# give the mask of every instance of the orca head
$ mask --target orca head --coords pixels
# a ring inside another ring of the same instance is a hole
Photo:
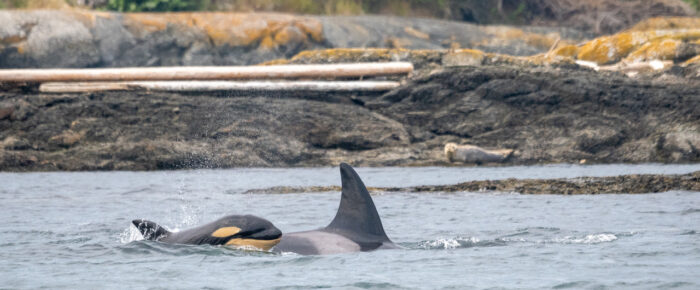
[[[150,240],[157,241],[162,239],[172,234],[172,233],[156,223],[148,220],[142,219],[136,219],[131,222],[139,231],[142,235],[145,240]]]
[[[282,232],[269,221],[265,219],[252,215],[231,215],[222,218],[214,222],[215,226],[210,236],[214,238],[225,239],[220,243],[224,245],[245,248],[253,248],[267,251],[281,241]]]
[[[168,243],[201,244],[220,245],[236,247],[257,249],[267,251],[281,241],[282,232],[267,220],[253,215],[230,215],[208,224],[195,228],[175,233],[171,232],[154,222],[141,219],[131,221],[141,233],[146,240],[160,241]]]

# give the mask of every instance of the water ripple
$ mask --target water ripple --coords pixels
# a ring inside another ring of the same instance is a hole
[[[617,240],[618,238],[616,235],[608,233],[603,233],[601,234],[592,234],[586,235],[582,237],[572,236],[565,236],[561,238],[555,238],[550,241],[556,243],[571,244],[596,244],[600,243],[611,242]]]
[[[426,250],[441,249],[455,249],[462,248],[481,247],[504,246],[505,242],[497,240],[485,240],[483,241],[475,237],[457,237],[455,238],[439,238],[434,240],[430,240],[422,241],[417,244],[417,248],[428,249]]]
[[[683,210],[681,213],[681,215],[685,215],[692,214],[700,213],[700,209],[696,208],[691,208],[689,209]]]

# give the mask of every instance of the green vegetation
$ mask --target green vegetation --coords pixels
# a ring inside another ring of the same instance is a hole
[[[22,8],[27,6],[28,2],[27,0],[0,0],[0,9],[13,8]]]
[[[694,8],[697,10],[695,11],[700,11],[700,0],[683,0]]]
[[[208,7],[208,0],[109,0],[106,9],[115,11],[126,12],[157,11],[192,11],[203,10]]]
[[[318,1],[312,0],[110,0],[105,8],[109,10],[134,12],[143,11],[184,11],[217,10],[256,11],[273,11],[290,12],[306,14],[357,14],[387,12],[400,15],[409,15],[416,10],[422,10],[426,14],[433,15],[438,11],[444,10],[447,5],[448,0],[335,0]]]
[[[89,8],[103,9],[124,12],[157,11],[273,11],[307,14],[338,14],[342,15],[357,14],[390,14],[404,16],[428,16],[442,18],[450,16],[455,11],[450,11],[450,7],[458,7],[463,4],[492,6],[494,11],[502,14],[506,4],[511,6],[509,15],[502,15],[511,21],[524,15],[527,9],[526,0],[519,0],[488,1],[482,2],[478,0],[183,0],[182,0],[107,0],[106,2],[96,1],[98,6]],[[68,6],[78,6],[82,3],[91,1],[67,0],[0,0],[0,9],[15,8],[54,8]],[[700,0],[683,0],[698,11],[700,11]]]
[[[124,12],[159,11],[268,11],[290,12],[305,14],[339,14],[343,15],[375,13],[384,13],[407,16],[417,15],[422,16],[434,16],[441,17],[445,15],[450,0],[326,0],[322,1],[312,0],[109,0],[104,4],[93,8]],[[0,9],[11,8],[56,8],[62,6],[76,6],[76,3],[89,1],[67,0],[0,0]]]

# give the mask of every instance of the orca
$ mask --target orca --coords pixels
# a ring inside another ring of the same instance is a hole
[[[178,232],[171,232],[154,222],[142,219],[137,219],[132,221],[133,225],[140,231],[144,239],[166,243],[177,244],[185,244],[204,245],[202,244],[229,246],[244,248],[249,248],[266,251],[279,243],[282,234],[280,230],[267,220],[262,218],[251,215],[229,215],[207,224]]]
[[[272,248],[273,252],[283,253],[288,252],[304,255],[321,255],[365,251],[371,251],[379,249],[394,249],[399,248],[387,236],[382,225],[380,218],[370,194],[359,176],[351,166],[345,163],[340,163],[340,169],[342,188],[340,204],[335,217],[328,226],[320,229],[307,231],[287,233],[283,235],[280,242]]]

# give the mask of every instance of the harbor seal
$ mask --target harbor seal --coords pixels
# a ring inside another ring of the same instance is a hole
[[[447,143],[444,148],[446,159],[450,162],[478,163],[501,162],[511,156],[515,151],[511,149],[489,150],[473,145],[458,145],[455,143]]]

